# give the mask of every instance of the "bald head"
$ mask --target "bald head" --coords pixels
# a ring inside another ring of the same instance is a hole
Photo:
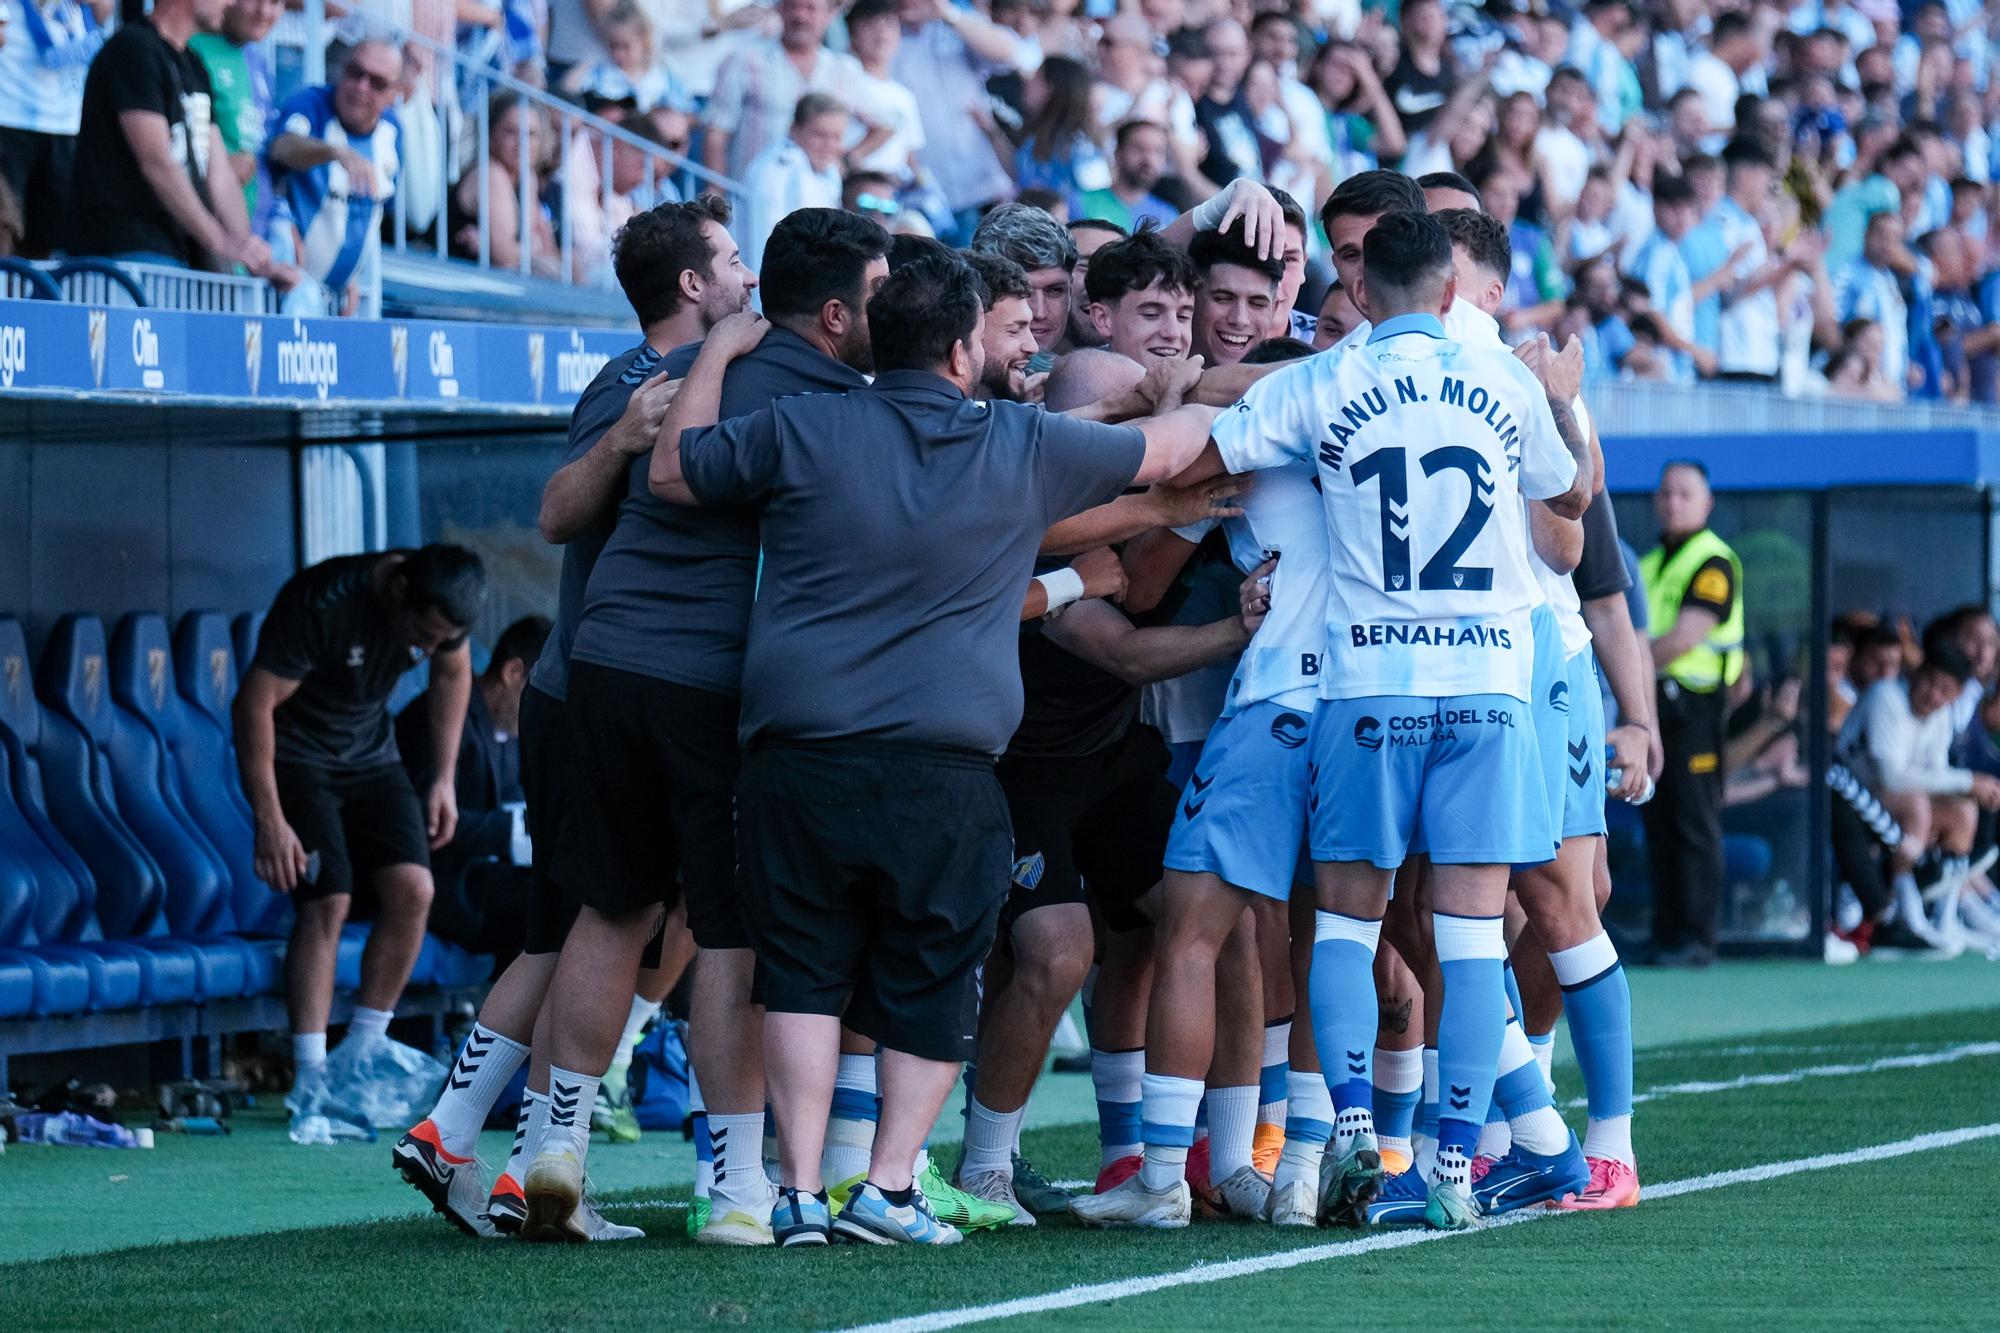
[[[1044,406],[1049,411],[1064,412],[1128,391],[1144,378],[1145,370],[1138,362],[1119,354],[1099,349],[1081,349],[1064,356],[1051,371],[1044,386]]]

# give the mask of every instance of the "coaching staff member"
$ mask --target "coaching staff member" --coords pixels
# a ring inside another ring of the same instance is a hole
[[[764,563],[744,664],[737,832],[746,913],[765,1005],[767,1075],[781,1137],[782,1193],[772,1221],[781,1243],[822,1243],[830,1233],[820,1163],[843,1022],[878,1042],[883,1105],[867,1181],[841,1212],[841,1232],[872,1243],[949,1243],[959,1234],[938,1224],[912,1182],[913,1161],[975,1039],[975,970],[990,948],[1009,877],[1012,836],[993,765],[1022,716],[1016,645],[1021,594],[1046,528],[1123,490],[1174,475],[1205,443],[1212,410],[1187,406],[1133,428],[1081,423],[1026,405],[968,399],[982,377],[984,287],[956,256],[929,256],[896,271],[867,304],[878,379],[846,396],[801,396],[715,427],[722,369],[763,335],[754,316],[712,334],[665,421],[649,478],[654,493],[675,504],[760,506]]]
[[[323,1064],[339,937],[358,883],[373,894],[377,917],[362,957],[352,1034],[383,1032],[420,950],[434,890],[428,853],[451,841],[458,821],[453,778],[473,680],[465,638],[483,602],[486,581],[479,556],[461,546],[432,545],[417,549],[334,558],[299,572],[283,585],[262,628],[256,652],[232,707],[239,767],[255,821],[255,868],[268,885],[293,897],[296,913],[286,956],[287,1001],[300,1087]],[[432,783],[419,794],[399,761],[387,699],[401,675],[432,657],[429,697]]]

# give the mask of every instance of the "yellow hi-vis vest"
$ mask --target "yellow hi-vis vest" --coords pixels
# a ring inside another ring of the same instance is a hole
[[[1683,601],[1699,568],[1717,556],[1728,561],[1735,586],[1729,612],[1703,641],[1666,665],[1661,672],[1688,690],[1707,693],[1738,682],[1744,667],[1744,624],[1742,567],[1734,551],[1710,530],[1704,529],[1685,541],[1669,560],[1663,547],[1656,547],[1639,560],[1639,567],[1646,594],[1651,633],[1664,636],[1677,619]]]

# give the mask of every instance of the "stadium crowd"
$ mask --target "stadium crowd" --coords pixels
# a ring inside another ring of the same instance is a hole
[[[684,171],[664,180],[630,142],[557,134],[544,104],[497,87],[482,71],[503,71],[743,185],[742,243],[753,262],[779,216],[807,205],[860,208],[888,227],[964,244],[984,211],[1017,197],[1067,220],[1164,221],[1238,177],[1287,191],[1312,214],[1339,181],[1370,167],[1463,174],[1511,233],[1507,337],[1580,337],[1589,379],[1760,381],[1795,395],[1994,402],[2000,393],[2000,238],[1991,234],[1999,89],[1989,76],[1995,14],[1976,0],[1757,0],[1357,3],[1353,0],[1156,0],[1119,7],[1062,0],[861,0],[843,12],[825,0],[738,4],[680,0],[330,1],[329,85],[303,86],[305,22],[274,0],[171,0],[118,25],[109,0],[6,0],[0,85],[0,239],[24,252],[120,255],[247,271],[293,288],[304,274],[345,299],[398,190],[408,235],[498,263],[553,278],[609,284],[605,242],[632,213],[703,187]],[[1312,315],[1324,296],[1328,237],[1308,227],[1309,279],[1287,283]],[[491,121],[483,173],[469,126],[483,101]]]

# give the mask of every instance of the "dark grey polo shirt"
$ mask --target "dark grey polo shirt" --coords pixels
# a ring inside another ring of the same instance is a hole
[[[683,435],[682,466],[689,488],[704,506],[760,505],[764,561],[743,669],[743,743],[858,738],[1000,755],[1021,718],[1022,694],[1016,639],[1021,602],[1041,537],[1052,523],[1112,498],[1131,482],[1144,458],[1144,437],[1137,428],[1080,422],[1021,403],[969,401],[946,380],[925,372],[893,371],[851,394],[788,399],[767,410]]]
[[[666,505],[651,494],[647,479],[651,456],[642,453],[631,464],[628,495],[590,576],[571,657],[734,697],[739,692],[746,630],[757,583],[759,541],[757,508],[738,502],[696,509]],[[838,394],[868,383],[860,373],[828,356],[786,329],[772,328],[757,347],[732,363],[725,374],[720,415],[724,420],[757,411],[786,396],[805,393]],[[669,353],[659,368],[684,377],[700,348],[694,343]]]

